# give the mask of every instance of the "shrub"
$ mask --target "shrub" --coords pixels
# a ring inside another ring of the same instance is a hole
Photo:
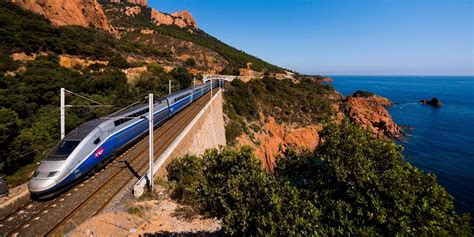
[[[181,89],[187,88],[191,86],[192,86],[192,81],[194,76],[190,73],[189,73],[187,69],[182,67],[175,67],[170,73],[179,83]]]
[[[401,148],[392,142],[378,139],[347,121],[343,121],[340,125],[328,124],[321,134],[321,144],[314,154],[301,155],[288,148],[278,160],[274,173],[266,174],[260,162],[248,147],[236,149],[229,148],[207,151],[201,158],[189,157],[173,161],[168,169],[171,179],[183,189],[192,194],[187,196],[196,208],[207,215],[221,219],[226,233],[233,235],[333,235],[434,236],[471,236],[470,217],[466,215],[459,216],[454,212],[453,199],[436,181],[435,176],[425,174],[405,161],[401,153]]]
[[[322,211],[322,223],[329,234],[334,235],[342,235],[348,233],[359,235],[369,234],[386,235],[434,235],[469,236],[471,232],[468,215],[459,216],[454,213],[453,199],[444,188],[437,184],[434,176],[430,174],[425,174],[405,161],[401,153],[401,147],[390,141],[380,140],[345,120],[341,125],[329,124],[320,134],[322,142],[313,155],[307,156],[299,156],[290,151],[284,156],[279,159],[276,172],[279,177],[289,181],[306,194],[308,198],[313,198]]]
[[[189,58],[185,61],[185,65],[189,67],[195,67],[197,65],[195,60],[193,58]]]
[[[244,147],[238,150],[228,149],[207,151],[202,158],[191,157],[184,157],[182,161],[176,160],[171,163],[168,169],[173,180],[177,182],[177,186],[183,186],[190,189],[194,195],[186,197],[193,199],[186,202],[191,203],[208,215],[222,219],[226,233],[233,235],[278,235],[312,234],[320,232],[320,225],[316,222],[319,218],[319,212],[311,203],[301,199],[298,190],[286,183],[280,182],[272,176],[268,176],[263,170],[260,162],[248,147]],[[196,173],[196,169],[201,170]]]
[[[374,96],[375,94],[371,92],[362,90],[357,90],[354,94],[353,92],[353,96],[356,97],[363,97],[365,98]]]

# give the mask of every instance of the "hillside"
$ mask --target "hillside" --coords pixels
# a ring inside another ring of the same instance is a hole
[[[66,2],[47,1],[41,4],[29,1],[19,1],[15,4],[2,0],[0,6],[0,109],[2,120],[0,131],[1,155],[0,172],[7,175],[8,184],[15,186],[27,181],[37,164],[53,146],[58,138],[58,123],[56,119],[59,87],[64,87],[81,94],[90,96],[106,104],[115,105],[111,109],[72,109],[67,111],[67,131],[88,120],[107,114],[139,99],[141,95],[153,92],[157,95],[167,94],[167,81],[171,79],[175,90],[187,87],[192,83],[193,76],[199,73],[210,72],[216,73],[230,67],[238,68],[250,62],[259,70],[281,70],[276,67],[227,45],[210,36],[198,28],[194,20],[185,12],[174,13],[168,16],[181,21],[173,21],[171,25],[158,24],[151,19],[152,12],[159,12],[148,7],[146,2],[92,1],[85,3],[78,1]],[[106,18],[100,25],[94,23],[95,17],[103,13]],[[141,13],[129,16],[126,12],[129,8],[140,9]],[[72,97],[68,98],[69,103],[83,103]],[[45,9],[59,9],[56,15]],[[58,22],[56,18],[58,13],[64,21]],[[111,26],[105,29],[102,25]]]
[[[130,3],[124,2],[117,4],[106,0],[102,0],[101,3],[108,18],[113,26],[118,29],[122,37],[134,42],[143,42],[147,44],[162,48],[171,53],[172,60],[184,63],[190,58],[194,59],[197,65],[197,69],[216,73],[222,71],[226,66],[228,70],[243,68],[249,63],[252,63],[252,68],[257,71],[264,71],[279,72],[283,69],[275,66],[226,44],[213,37],[197,27],[197,23],[189,12],[185,11],[169,14],[160,12],[145,6],[135,5]]]
[[[70,131],[86,121],[109,114],[139,100],[150,92],[159,97],[168,94],[168,80],[172,81],[173,91],[188,87],[203,73],[239,74],[245,76],[245,80],[235,80],[224,85],[224,101],[227,147],[210,150],[200,156],[187,156],[171,161],[167,168],[168,180],[155,179],[157,188],[143,198],[159,199],[160,195],[179,203],[182,215],[199,213],[209,221],[218,234],[245,236],[278,235],[367,236],[472,236],[469,216],[455,213],[452,197],[436,180],[434,175],[424,173],[406,161],[401,148],[391,139],[403,136],[403,130],[394,123],[386,109],[392,103],[387,99],[369,92],[358,92],[346,98],[325,82],[327,78],[292,73],[239,50],[220,41],[199,28],[199,22],[188,12],[164,13],[149,7],[147,0],[90,0],[52,1],[0,0],[0,157],[0,170],[11,187],[27,182],[38,164],[59,140],[59,88],[63,87],[112,107],[67,109],[66,131]],[[147,207],[132,205],[127,214],[140,215]],[[67,104],[86,105],[84,101],[68,95]],[[155,214],[163,211],[160,200],[151,200]],[[147,216],[144,225],[151,224]]]

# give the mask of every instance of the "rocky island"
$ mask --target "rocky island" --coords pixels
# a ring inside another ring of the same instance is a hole
[[[436,107],[441,107],[442,105],[441,100],[440,100],[437,98],[432,98],[431,100],[425,99],[423,99],[419,101],[421,104],[430,105]]]

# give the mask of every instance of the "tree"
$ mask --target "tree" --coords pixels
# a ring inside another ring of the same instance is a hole
[[[301,198],[298,190],[285,182],[281,182],[272,176],[268,176],[262,168],[260,161],[255,157],[249,147],[243,147],[239,149],[208,150],[201,158],[186,156],[182,159],[174,160],[167,168],[171,180],[177,182],[178,197],[184,197],[183,203],[192,204],[208,215],[222,219],[226,234],[237,235],[294,235],[298,233],[307,235],[321,232],[321,227],[318,223],[320,212],[313,204]]]
[[[185,61],[185,65],[189,67],[195,67],[197,65],[195,60],[193,58],[189,58]]]
[[[277,165],[273,173],[268,174],[263,171],[261,163],[253,154],[251,148],[245,147],[237,149],[229,148],[209,150],[201,158],[191,157],[173,161],[168,168],[170,179],[176,183],[186,203],[193,205],[207,215],[221,219],[226,233],[233,235],[343,235],[424,236],[471,236],[470,217],[466,215],[457,215],[454,211],[453,199],[436,181],[435,176],[425,174],[405,161],[401,153],[401,147],[390,141],[380,140],[349,122],[344,120],[340,125],[328,124],[321,133],[321,144],[313,154],[298,154],[289,147],[278,159]]]
[[[193,75],[190,73],[189,73],[187,69],[182,67],[175,67],[170,73],[173,77],[174,78],[178,81],[180,85],[180,89],[182,89],[190,87],[192,85]]]
[[[470,236],[469,216],[465,215],[461,216],[454,213],[453,199],[442,186],[436,183],[436,177],[431,174],[425,174],[405,161],[401,153],[402,148],[391,141],[377,139],[367,132],[347,121],[343,121],[340,125],[330,124],[320,134],[322,142],[313,155],[307,156],[300,156],[290,151],[279,159],[276,172],[278,176],[291,182],[306,194],[308,199],[314,198],[316,203],[323,209],[323,224],[330,235],[340,235],[351,233],[357,235],[372,234],[387,235],[437,235]]]

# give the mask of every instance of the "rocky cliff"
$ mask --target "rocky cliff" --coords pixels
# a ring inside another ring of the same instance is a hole
[[[198,28],[197,22],[196,21],[190,12],[186,10],[182,10],[171,14],[172,16],[176,17],[175,21],[175,25],[176,25],[182,28],[187,27]]]
[[[148,3],[147,0],[110,0],[110,2],[117,3],[126,2],[132,4],[141,6],[146,7],[148,7]]]
[[[91,25],[109,32],[115,32],[114,27],[109,22],[100,4],[95,0],[17,0],[11,0],[15,3],[36,13],[44,16],[50,20],[52,24],[57,26],[68,25],[77,25],[87,27]]]
[[[360,126],[367,129],[379,138],[397,138],[404,135],[404,134],[400,126],[393,122],[392,118],[385,107],[393,106],[392,105],[391,101],[387,98],[376,95],[362,96],[352,95],[354,96],[349,96],[345,99],[346,111],[346,115],[354,122]]]
[[[196,21],[193,17],[189,11],[185,11],[185,10],[177,12],[170,14],[162,13],[155,9],[152,9],[151,14],[151,18],[153,22],[157,25],[175,25],[181,28],[191,28],[198,29],[198,26]]]
[[[302,127],[291,127],[282,124],[278,124],[273,117],[269,117],[260,122],[264,124],[261,131],[249,137],[247,134],[243,134],[237,138],[238,144],[252,146],[255,150],[255,154],[261,161],[267,171],[271,171],[275,166],[275,158],[280,152],[285,150],[288,145],[300,152],[310,151],[311,152],[315,150],[319,142],[319,137],[318,132],[321,127],[317,125],[313,125]],[[262,119],[265,116],[261,115]]]

